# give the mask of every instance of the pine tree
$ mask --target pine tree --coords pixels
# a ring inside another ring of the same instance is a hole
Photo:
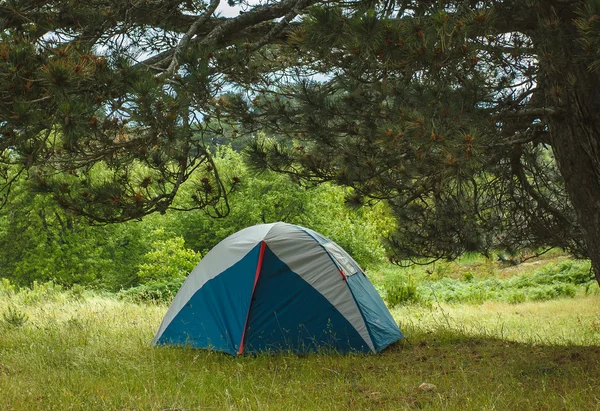
[[[600,34],[600,1],[392,1],[366,4],[354,10],[331,6],[314,6],[302,25],[291,33],[285,52],[290,62],[286,70],[294,79],[274,90],[269,84],[256,88],[252,103],[240,98],[235,105],[253,113],[243,125],[249,130],[268,130],[273,139],[254,143],[252,158],[257,165],[285,172],[309,182],[332,181],[355,188],[350,202],[358,205],[379,200],[389,201],[396,215],[400,230],[391,240],[397,262],[413,258],[453,258],[466,251],[516,250],[556,245],[591,260],[600,281],[600,93]]]
[[[203,1],[147,0],[131,1],[109,0],[71,1],[6,0],[0,3],[0,205],[9,201],[11,185],[20,178],[27,179],[32,189],[52,195],[64,209],[99,223],[118,222],[138,218],[155,211],[163,212],[170,207],[179,188],[187,181],[195,187],[195,192],[184,204],[183,209],[203,208],[218,216],[227,214],[227,195],[238,181],[222,181],[207,148],[211,140],[224,133],[220,120],[223,93],[235,89],[238,72],[248,78],[267,68],[251,62],[266,44],[280,41],[282,30],[310,2],[306,0],[285,0],[274,4],[257,5],[234,17],[219,17],[219,0]]]
[[[207,146],[217,135],[268,132],[272,140],[254,140],[253,162],[309,182],[332,181],[355,188],[349,202],[357,205],[387,200],[397,216],[399,231],[391,240],[397,261],[418,257],[452,258],[465,251],[560,246],[579,256],[589,257],[600,280],[600,74],[600,0],[565,0],[345,1],[285,0],[245,6],[245,12],[235,17],[222,17],[216,12],[219,0],[54,1],[0,0],[0,182],[0,202],[9,201],[11,182],[26,177],[32,189],[50,193],[64,208],[98,222],[124,221],[169,208],[182,183],[196,188],[183,208],[205,208],[220,216],[227,212],[227,194],[237,181],[222,181]]]

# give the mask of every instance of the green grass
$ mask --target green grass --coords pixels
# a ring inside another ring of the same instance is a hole
[[[429,305],[440,302],[479,304],[489,301],[501,301],[515,304],[530,301],[540,301],[594,294],[598,294],[598,288],[590,270],[590,262],[571,259],[559,255],[516,266],[510,266],[480,257],[476,260],[473,256],[464,262],[439,263],[433,266],[404,268],[389,266],[380,267],[368,272],[385,301],[393,307],[399,304],[414,303]]]
[[[393,313],[408,338],[379,355],[355,355],[315,354],[302,357],[290,354],[253,356],[237,358],[209,351],[167,347],[151,348],[149,344],[167,306],[159,304],[138,304],[88,292],[64,291],[52,286],[38,286],[36,290],[19,292],[5,288],[0,293],[0,409],[15,410],[188,410],[207,409],[222,410],[447,409],[453,410],[512,409],[550,410],[561,409],[600,409],[597,382],[600,378],[600,296],[591,296],[521,304],[490,302],[479,305],[409,305],[396,308]],[[422,391],[417,387],[424,382],[435,384],[435,391]]]
[[[491,338],[520,343],[565,346],[600,346],[600,296],[588,296],[571,299],[558,299],[550,301],[515,304],[496,302],[489,302],[479,305],[457,304],[440,304],[429,307],[418,305],[406,305],[392,310],[394,317],[398,319],[403,330],[413,330],[417,335],[447,333],[480,338]]]

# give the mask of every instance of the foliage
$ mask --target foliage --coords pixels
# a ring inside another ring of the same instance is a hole
[[[220,219],[207,218],[206,214],[201,212],[191,212],[167,216],[169,228],[185,239],[186,246],[204,254],[225,237],[251,225],[281,221],[308,227],[332,239],[349,252],[360,264],[365,265],[383,262],[385,253],[381,240],[393,226],[393,222],[388,215],[388,211],[384,204],[380,204],[355,210],[349,210],[344,201],[346,190],[341,188],[326,184],[315,187],[302,187],[286,176],[266,171],[257,175],[244,164],[242,155],[226,146],[219,148],[215,155],[215,164],[222,170],[223,178],[240,181],[230,196],[231,204],[231,212],[226,218]]]
[[[190,183],[198,195],[187,199],[186,209],[208,209],[219,216],[227,213],[227,192],[235,183],[220,179],[204,140],[223,133],[219,123],[219,95],[239,83],[235,74],[254,76],[270,70],[248,61],[265,45],[274,41],[281,30],[272,30],[288,22],[291,9],[307,6],[289,0],[262,7],[255,6],[235,18],[222,18],[215,12],[219,2],[183,1],[157,1],[137,3],[102,2],[80,3],[58,0],[39,3],[20,1],[1,2],[2,33],[0,37],[0,88],[6,92],[0,106],[1,125],[0,130],[0,204],[7,202],[13,184],[20,179],[28,180],[34,190],[49,194],[64,208],[98,222],[120,222],[135,219],[156,211],[163,213],[170,207],[177,192],[193,173],[202,173],[202,177]],[[212,117],[217,119],[216,124],[208,120]]]
[[[20,286],[30,285],[35,281],[43,283],[50,281],[69,287],[75,284],[115,291],[154,281],[161,283],[177,277],[185,277],[201,258],[198,252],[205,253],[225,237],[250,225],[281,220],[308,226],[332,238],[349,251],[363,265],[382,262],[385,254],[380,240],[389,230],[392,225],[383,204],[352,211],[344,205],[344,189],[327,185],[311,188],[301,187],[286,176],[273,173],[253,174],[242,161],[243,155],[226,146],[222,146],[215,150],[215,160],[225,178],[240,181],[232,194],[232,211],[228,217],[219,220],[201,211],[177,212],[148,216],[144,220],[104,226],[89,225],[83,218],[64,213],[51,199],[39,194],[31,193],[21,183],[13,186],[13,202],[0,212],[0,275]],[[183,188],[182,196],[197,195],[191,188]]]
[[[14,307],[9,306],[6,311],[2,315],[3,321],[7,324],[13,327],[22,327],[28,320],[27,314],[21,311]]]
[[[146,284],[155,281],[159,281],[179,279],[185,278],[193,268],[197,265],[200,260],[200,254],[184,247],[184,239],[180,237],[168,238],[164,238],[165,235],[164,230],[159,229],[152,232],[152,237],[158,238],[151,243],[151,249],[144,256],[142,262],[139,266],[138,275],[141,283]]]
[[[4,296],[9,298],[16,293],[18,289],[15,285],[11,283],[9,279],[5,278],[0,278],[0,294]]]
[[[358,204],[384,199],[389,202],[399,229],[389,237],[392,256],[398,262],[455,258],[465,252],[515,251],[552,245],[593,260],[600,282],[600,233],[595,228],[600,220],[599,152],[596,148],[600,127],[596,114],[600,107],[600,97],[593,90],[600,86],[597,22],[598,0],[549,3],[544,1],[401,1],[365,2],[355,9],[336,4],[312,6],[303,22],[290,34],[288,44],[279,51],[287,56],[289,78],[275,89],[266,82],[256,84],[250,97],[241,94],[229,97],[228,112],[240,128],[250,133],[260,130],[271,136],[271,141],[254,141],[252,160],[260,167],[287,173],[309,182],[334,182],[354,189],[348,199]]]
[[[177,292],[193,268],[197,265],[201,258],[200,254],[186,247],[184,239],[180,237],[166,237],[164,229],[155,229],[152,234],[154,240],[151,245],[151,249],[145,254],[139,267],[137,275],[140,284],[134,287],[120,291],[119,295],[123,298],[136,301],[161,301],[170,302]]]
[[[418,301],[417,287],[410,277],[406,278],[398,275],[387,280],[383,287],[383,291],[385,296],[385,300],[389,307],[393,308],[403,303],[409,303]]]
[[[80,2],[64,1],[0,1],[0,88],[5,94],[0,103],[0,204],[19,200],[21,194],[13,189],[26,181],[30,195],[44,194],[72,214],[64,220],[49,209],[35,222],[66,225],[58,239],[47,237],[9,263],[7,276],[29,283],[35,279],[131,286],[132,273],[104,275],[83,257],[109,265],[92,235],[82,242],[83,254],[76,257],[71,216],[102,223],[131,221],[167,209],[200,210],[222,217],[230,211],[230,196],[238,191],[239,177],[217,167],[213,147],[237,136],[253,144],[251,158],[261,168],[290,174],[301,184],[335,183],[350,188],[344,191],[349,203],[360,205],[386,202],[395,220],[388,237],[394,262],[454,258],[464,253],[557,246],[592,261],[600,282],[599,183],[600,158],[598,147],[600,101],[598,0],[546,1],[343,1],[284,0],[251,5],[234,17],[219,16],[218,1]],[[358,233],[343,221],[338,231],[327,221],[309,221],[335,235],[347,247],[375,249],[375,242],[356,240]],[[270,220],[286,213],[257,206],[242,221]],[[38,254],[58,268],[58,276],[35,262]],[[374,251],[359,256],[362,261],[374,260]],[[269,134],[270,140],[259,139],[258,132]],[[193,249],[216,242],[219,236]]]
[[[503,301],[516,304],[528,301],[542,301],[560,298],[572,298],[579,294],[587,294],[593,281],[589,262],[581,261],[567,260],[559,263],[549,263],[531,273],[526,273],[510,277],[494,276],[487,274],[475,276],[472,271],[467,271],[463,279],[449,277],[433,272],[429,274],[425,272],[418,273],[413,270],[408,274],[396,271],[388,271],[383,280],[383,296],[386,302],[392,307],[405,303],[416,303],[429,305],[441,302],[481,304],[487,301]]]
[[[40,282],[53,281],[68,286],[75,284],[113,289],[130,286],[136,281],[137,265],[149,246],[150,240],[147,226],[134,222],[121,225],[105,226],[91,226],[84,220],[62,212],[60,208],[48,198],[38,194],[27,192],[25,187],[13,185],[14,202],[0,214],[0,259],[4,262],[0,268],[0,276],[11,280],[19,285],[29,285],[36,281]]]
[[[82,285],[78,284],[74,284],[69,290],[69,296],[72,300],[77,301],[84,301],[86,297],[85,289]]]
[[[386,201],[392,210],[397,230],[389,235],[394,260],[455,258],[462,253],[557,246],[592,259],[600,280],[600,234],[594,229],[600,220],[597,137],[600,133],[599,61],[598,0],[548,1],[352,1],[284,0],[249,5],[235,17],[219,16],[218,1],[160,0],[141,2],[94,1],[85,3],[60,0],[36,2],[0,1],[0,88],[6,92],[0,104],[0,205],[13,200],[12,187],[25,179],[33,192],[45,193],[73,214],[101,223],[131,221],[156,211],[201,209],[220,217],[230,212],[229,196],[239,182],[216,167],[211,146],[238,136],[254,143],[253,160],[261,167],[290,174],[307,183],[331,182],[353,188],[345,193],[353,205]],[[274,138],[270,144],[257,137],[258,130]],[[22,275],[31,275],[35,268],[25,266]]]
[[[63,287],[59,284],[54,283],[53,281],[49,281],[41,283],[34,280],[30,287],[25,287],[20,289],[19,296],[26,304],[33,304],[46,301],[46,302],[57,301],[65,296]]]
[[[177,293],[185,281],[185,277],[174,277],[151,281],[120,291],[118,294],[120,298],[130,301],[141,302],[163,302],[170,303]]]

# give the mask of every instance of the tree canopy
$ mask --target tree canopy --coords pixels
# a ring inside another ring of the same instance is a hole
[[[218,12],[219,1],[142,0],[129,2],[98,0],[89,1],[0,1],[2,33],[0,48],[0,151],[3,201],[10,201],[10,183],[26,175],[33,189],[52,193],[62,207],[98,222],[125,221],[171,207],[178,189],[192,176],[193,193],[178,208],[205,208],[220,216],[227,212],[227,194],[240,179],[222,179],[208,149],[215,136],[253,135],[249,157],[258,166],[286,173],[307,184],[332,181],[355,189],[348,201],[357,206],[383,200],[390,204],[398,222],[398,232],[390,238],[395,261],[418,258],[453,258],[465,251],[558,246],[591,259],[596,273],[600,277],[600,94],[600,0],[382,1],[329,1],[289,0],[251,4],[234,2],[245,9],[235,17],[221,17]],[[260,130],[270,138],[255,137]]]
[[[179,188],[196,170],[203,171],[194,184],[198,191],[184,208],[210,208],[216,216],[225,214],[227,209],[226,194],[238,181],[222,181],[207,149],[211,135],[222,133],[218,109],[221,94],[237,86],[241,72],[248,76],[263,67],[248,69],[254,55],[277,38],[282,29],[307,2],[293,0],[255,6],[234,18],[224,18],[215,13],[220,1],[93,1],[84,3],[72,1],[0,1],[0,88],[2,95],[0,106],[0,170],[2,201],[7,201],[11,184],[25,173],[34,189],[52,193],[64,208],[99,222],[120,222],[156,211],[163,212],[170,207]]]

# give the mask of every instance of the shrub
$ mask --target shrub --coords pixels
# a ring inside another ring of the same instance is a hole
[[[474,279],[474,275],[472,271],[468,271],[463,274],[463,276],[464,280],[468,282],[473,281]]]
[[[102,287],[114,290],[131,284],[135,279],[139,260],[147,250],[150,241],[147,235],[152,231],[144,228],[148,223],[131,222],[105,226],[91,226],[84,219],[65,214],[47,197],[42,195],[20,193],[11,207],[0,210],[0,277],[8,278],[13,283],[19,286],[32,286],[33,282],[43,283],[51,280],[67,287],[77,284],[88,286]]]
[[[164,231],[159,229],[154,231],[154,235],[160,239],[153,242],[150,251],[144,255],[142,264],[139,265],[138,276],[141,284],[157,283],[156,284],[168,283],[173,280],[184,279],[189,273],[198,263],[200,259],[200,254],[190,249],[186,248],[184,239],[180,237],[166,238]]]
[[[69,297],[73,300],[77,301],[81,301],[85,300],[85,288],[79,284],[75,284],[70,288],[69,293]]]
[[[178,277],[165,280],[155,281],[144,284],[121,291],[118,294],[120,298],[136,302],[163,302],[170,303],[175,296],[185,280],[185,277]]]
[[[384,274],[384,298],[391,307],[407,301],[428,304],[436,301],[450,303],[467,303],[478,304],[491,300],[508,302],[514,304],[530,301],[541,301],[559,298],[571,298],[575,296],[578,290],[589,293],[589,289],[594,280],[590,273],[590,265],[588,261],[569,260],[556,264],[549,264],[529,274],[524,274],[501,280],[496,278],[479,278],[470,271],[462,274],[462,279],[450,278],[447,265],[437,265],[435,270],[412,269],[381,270]],[[406,275],[407,271],[411,276],[411,281],[406,281]]]
[[[3,321],[9,325],[13,327],[20,327],[24,325],[28,321],[28,317],[26,313],[22,312],[16,308],[9,306],[6,312],[3,313]]]
[[[507,295],[506,301],[512,304],[517,304],[525,302],[527,298],[524,292],[522,291],[516,291],[511,293]]]
[[[555,283],[557,284],[539,286],[531,289],[529,299],[533,301],[544,301],[562,297],[574,297],[576,292],[575,287],[571,284],[559,283]]]
[[[584,284],[594,280],[590,268],[590,261],[567,260],[557,264],[549,264],[540,269],[535,271],[532,275],[517,277],[517,281],[526,280],[533,284],[551,284],[555,283]]]
[[[401,276],[398,276],[385,283],[383,288],[384,294],[384,299],[388,306],[392,308],[402,303],[409,302],[416,302],[419,300],[419,296],[417,292],[417,287],[410,277],[408,279]]]
[[[10,280],[6,278],[0,278],[0,295],[3,295],[7,297],[11,297],[17,292],[17,288],[16,285],[12,284]]]
[[[20,293],[23,299],[23,302],[27,304],[33,304],[42,302],[55,301],[61,298],[63,289],[62,285],[56,284],[52,281],[41,283],[34,281],[30,288],[26,287],[21,288]]]

